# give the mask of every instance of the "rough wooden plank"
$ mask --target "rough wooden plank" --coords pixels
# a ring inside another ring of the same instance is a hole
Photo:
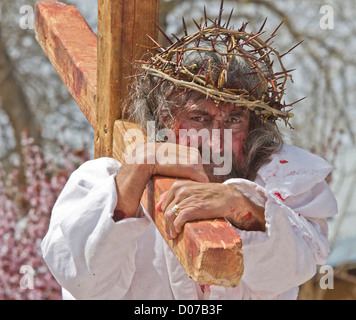
[[[97,128],[95,136],[95,157],[112,156],[113,136],[114,122],[122,117],[122,101],[128,96],[130,81],[133,74],[132,61],[141,57],[148,51],[144,46],[153,46],[146,34],[153,38],[157,38],[156,24],[158,20],[158,0],[123,0],[119,1],[105,0],[98,0],[98,80],[97,103]]]
[[[130,122],[119,120],[117,120],[114,125],[113,157],[119,161],[119,162],[124,163],[125,161],[125,152],[130,152],[130,147],[134,148],[138,146],[147,142],[147,137],[143,133],[141,127],[137,124]]]
[[[228,287],[232,287],[237,286],[243,273],[243,264],[242,245],[241,240],[234,229],[223,219],[206,220],[186,223],[183,232],[179,234],[178,238],[173,240],[167,240],[165,233],[165,223],[163,214],[155,210],[155,205],[158,201],[160,195],[170,189],[172,185],[177,179],[156,176],[149,183],[141,202],[146,209],[151,215],[154,221],[156,226],[190,277],[200,284],[218,285]],[[122,121],[116,121],[114,128],[114,137],[121,137],[114,140],[114,157],[123,163],[124,159],[124,154],[127,146],[135,147],[146,142],[147,138],[143,134],[139,125]]]
[[[97,38],[88,25],[83,17],[75,7],[54,1],[44,1],[36,3],[36,13],[35,26],[36,38],[71,94],[74,98],[91,125],[95,130],[96,124],[96,115],[95,108],[97,81]]]
[[[183,230],[175,240],[167,240],[165,236],[165,229],[163,213],[156,211],[154,206],[153,208],[146,199],[146,206],[150,211],[157,227],[184,268],[189,276],[199,284],[217,285],[227,287],[234,287],[238,285],[243,273],[243,263],[242,244],[241,239],[233,228],[223,219],[205,220],[186,223]],[[170,188],[176,179],[164,177],[154,177],[146,190],[147,199],[152,199],[152,193],[154,200],[154,204],[158,202],[160,195]],[[144,198],[141,202],[145,202]]]

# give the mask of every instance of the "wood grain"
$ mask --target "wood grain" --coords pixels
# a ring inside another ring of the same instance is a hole
[[[55,1],[44,1],[37,3],[36,8],[35,30],[36,38],[64,83],[93,128],[96,129],[96,113],[97,69],[97,37],[92,31],[78,10],[73,6],[66,5]]]
[[[157,30],[155,24],[158,19],[158,0],[123,0],[119,1],[105,0],[98,0],[98,54],[97,77],[98,81],[97,100],[97,127],[95,137],[95,157],[111,157],[113,153],[113,138],[114,122],[122,117],[122,107],[124,99],[128,96],[129,89],[131,82],[131,77],[134,73],[132,62],[136,59],[140,59],[147,51],[147,47],[152,47],[153,45],[147,36],[147,34],[153,38],[157,38]]]
[[[142,202],[151,214],[156,226],[190,277],[198,283],[202,285],[204,284],[228,287],[234,287],[238,285],[243,273],[243,264],[242,243],[240,238],[232,227],[223,219],[203,220],[186,223],[183,230],[175,240],[167,240],[165,233],[164,217],[162,212],[155,211],[155,206],[161,194],[168,190],[177,179],[165,177],[153,177],[152,181],[149,185],[142,200]],[[154,201],[150,201],[153,197]]]

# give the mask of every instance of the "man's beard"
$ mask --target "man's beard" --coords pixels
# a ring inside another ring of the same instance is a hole
[[[203,167],[208,177],[210,182],[217,183],[222,183],[229,179],[234,178],[245,178],[245,168],[241,166],[238,162],[238,161],[234,155],[231,155],[232,158],[232,162],[231,169],[230,173],[222,175],[218,175],[214,172],[214,168],[218,168],[222,166],[220,166],[215,164],[211,156],[210,163],[208,164],[203,164]],[[202,154],[202,152],[201,148],[199,148],[200,154]]]

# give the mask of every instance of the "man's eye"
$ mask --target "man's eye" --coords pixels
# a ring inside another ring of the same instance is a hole
[[[238,118],[231,118],[230,121],[232,124],[236,124],[240,122],[240,119]]]
[[[199,122],[203,122],[205,120],[203,116],[195,116],[197,117],[192,117],[191,120],[194,121]]]

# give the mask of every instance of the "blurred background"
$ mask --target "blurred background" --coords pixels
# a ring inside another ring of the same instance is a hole
[[[94,132],[84,116],[70,95],[35,39],[29,10],[34,8],[37,1],[25,0],[0,0],[0,299],[61,299],[60,288],[49,272],[39,253],[39,243],[47,231],[51,209],[55,201],[72,171],[85,161],[93,157]],[[267,16],[266,29],[268,35],[284,20],[273,45],[281,52],[285,52],[300,41],[305,41],[283,59],[287,69],[296,69],[293,73],[294,83],[288,85],[285,102],[292,102],[304,97],[308,97],[294,107],[293,130],[287,129],[281,121],[280,128],[287,142],[308,150],[324,158],[336,168],[327,179],[338,201],[339,214],[329,221],[331,250],[328,263],[332,267],[333,277],[327,289],[322,289],[320,285],[326,270],[319,270],[314,278],[301,287],[299,299],[356,299],[356,121],[356,57],[356,2],[352,0],[335,1],[329,0],[225,0],[224,15],[226,21],[233,6],[234,10],[231,24],[239,28],[243,22],[249,21],[248,30],[257,32]],[[196,31],[192,18],[198,21],[203,16],[204,4],[209,17],[214,18],[219,14],[220,0],[160,0],[160,26],[168,34],[182,35],[181,17],[184,16],[189,31]],[[86,19],[93,31],[97,33],[97,1],[93,0],[61,1],[75,5]]]

